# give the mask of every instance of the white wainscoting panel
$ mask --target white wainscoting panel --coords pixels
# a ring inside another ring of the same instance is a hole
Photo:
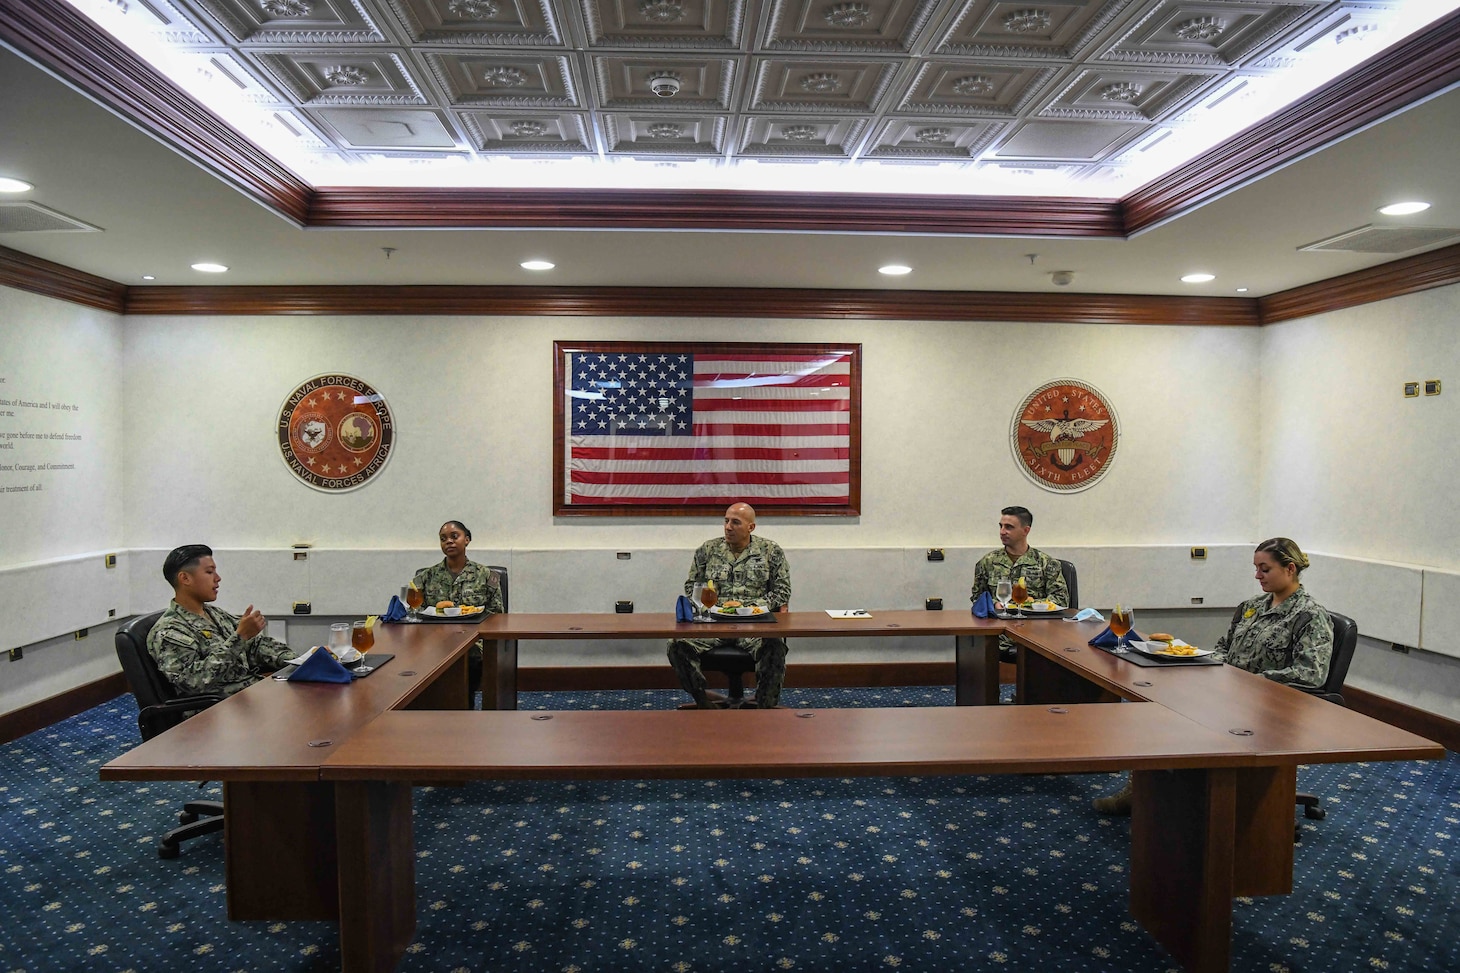
[[[103,623],[112,618],[125,618],[129,609],[128,573],[130,560],[126,552],[91,552],[70,557],[0,570],[0,651],[28,645]],[[118,553],[118,564],[112,568],[105,567],[104,558],[107,553]]]
[[[1419,640],[1414,644],[1429,651],[1449,656],[1460,658],[1460,574],[1428,569],[1423,570],[1423,599]]]
[[[1303,575],[1304,586],[1320,604],[1354,618],[1360,633],[1369,638],[1412,646],[1419,646],[1423,584],[1423,570],[1417,566],[1310,553],[1311,566]]]

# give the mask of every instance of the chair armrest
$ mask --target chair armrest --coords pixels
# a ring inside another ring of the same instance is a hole
[[[218,694],[203,694],[194,696],[176,698],[166,702],[145,707],[138,713],[138,727],[145,739],[181,723],[184,714],[199,711],[221,701],[224,697]]]
[[[1332,692],[1327,692],[1320,688],[1315,688],[1311,689],[1299,687],[1303,692],[1341,706],[1346,706],[1345,700],[1340,693]]]

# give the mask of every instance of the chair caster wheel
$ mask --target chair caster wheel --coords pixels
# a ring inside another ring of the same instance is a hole
[[[165,859],[174,859],[180,856],[180,847],[176,845],[159,845],[158,850],[158,857]]]
[[[1325,819],[1326,815],[1326,810],[1321,807],[1305,807],[1304,811],[1305,817],[1311,820],[1316,820],[1320,821]]]

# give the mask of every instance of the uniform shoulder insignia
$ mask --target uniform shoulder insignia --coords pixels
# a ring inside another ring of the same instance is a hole
[[[1244,619],[1253,617],[1256,613],[1256,608],[1248,608],[1243,615]]]
[[[183,646],[192,646],[194,643],[194,639],[186,633],[175,629],[168,629],[161,633],[161,639]]]

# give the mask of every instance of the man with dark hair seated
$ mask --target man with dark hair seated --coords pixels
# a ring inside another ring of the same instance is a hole
[[[1062,573],[1060,560],[1030,546],[1027,538],[1032,528],[1033,513],[1023,506],[1008,506],[1002,509],[998,525],[1001,548],[984,555],[976,565],[970,600],[976,602],[985,591],[993,596],[1000,581],[1007,580],[1016,584],[1021,577],[1025,583],[1026,599],[1033,600],[1051,599],[1063,607],[1069,605],[1069,592]],[[1016,648],[1006,635],[1000,635],[1000,656],[1006,661],[1016,661]]]
[[[185,545],[172,551],[164,561],[163,575],[174,590],[174,598],[153,627],[148,638],[148,649],[161,672],[179,693],[232,695],[262,678],[264,674],[282,667],[294,654],[286,644],[262,634],[268,620],[250,604],[240,618],[209,604],[217,599],[220,579],[211,549],[204,544]]]

